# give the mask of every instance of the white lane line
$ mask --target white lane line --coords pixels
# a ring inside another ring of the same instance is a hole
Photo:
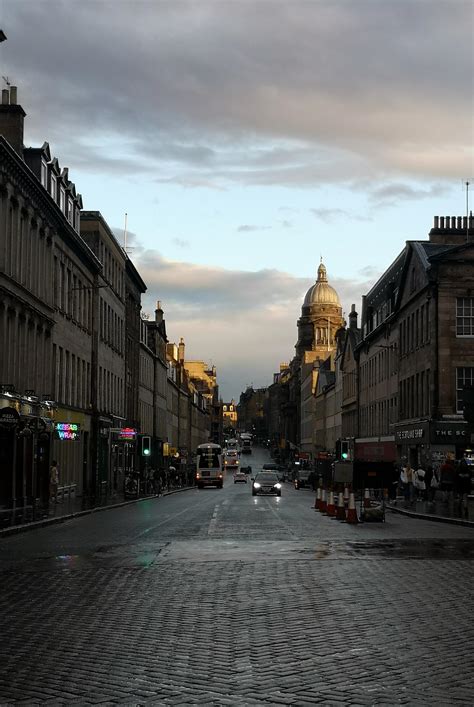
[[[209,524],[208,531],[208,535],[210,535],[214,534],[216,528],[217,522],[217,517],[219,505],[218,503],[215,507],[212,517]]]

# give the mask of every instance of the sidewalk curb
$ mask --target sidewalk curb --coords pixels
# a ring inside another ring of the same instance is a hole
[[[111,510],[153,499],[157,499],[161,495],[152,495],[105,506],[99,506],[92,508],[61,516],[50,518],[46,518],[42,520],[15,526],[8,527],[0,530],[0,538],[7,536],[14,535],[52,525],[57,524],[80,517],[98,512]],[[195,488],[194,486],[190,486],[165,492],[161,496],[168,496]]]
[[[389,505],[387,505],[385,509],[399,514],[414,518],[438,522],[447,523],[474,528],[474,522],[464,519],[421,513],[404,509]]]

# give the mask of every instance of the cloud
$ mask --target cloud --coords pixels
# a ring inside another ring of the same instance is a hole
[[[379,207],[396,206],[399,202],[408,201],[417,201],[439,197],[445,195],[448,191],[447,186],[442,184],[432,184],[429,188],[425,189],[415,188],[408,184],[399,182],[397,183],[389,183],[372,190],[369,195],[370,200],[372,201],[374,206]]]
[[[145,250],[134,261],[148,288],[143,301],[144,312],[153,312],[156,299],[161,301],[165,314],[168,337],[173,342],[184,336],[187,357],[212,361],[216,365],[222,395],[225,399],[236,398],[250,381],[257,386],[268,386],[281,361],[289,361],[294,355],[294,348],[297,338],[297,323],[305,294],[314,281],[309,278],[299,278],[279,270],[267,269],[252,272],[197,265],[185,262],[167,260],[157,251]],[[347,280],[330,278],[330,283],[339,294],[344,312],[349,312],[354,302],[359,313],[362,294],[368,291],[374,282],[365,278]]]
[[[264,226],[250,225],[246,224],[238,227],[237,230],[239,232],[253,232],[257,231],[268,230],[272,228],[269,226]]]
[[[81,5],[51,0],[46,4],[27,0],[9,5],[4,12],[9,38],[5,50],[5,71],[19,78],[21,101],[34,120],[27,120],[27,137],[37,144],[48,138],[63,160],[101,173],[152,173],[160,180],[193,187],[214,185],[221,189],[230,183],[299,186],[364,179],[397,179],[401,174],[443,180],[472,173],[472,104],[469,89],[472,79],[472,3],[433,0],[428,4],[422,0],[406,3],[359,1],[308,2],[224,3],[210,0],[150,3],[146,0],[127,2],[82,0]],[[456,47],[456,51],[440,51],[440,47]]]
[[[173,243],[180,248],[185,249],[189,247],[190,246],[190,242],[188,240],[179,238],[174,238],[173,237],[172,242]]]
[[[338,220],[342,218],[343,219],[361,221],[368,221],[372,219],[367,215],[362,216],[346,210],[338,208],[329,209],[327,208],[314,208],[309,210],[319,219],[326,223],[330,223]]]

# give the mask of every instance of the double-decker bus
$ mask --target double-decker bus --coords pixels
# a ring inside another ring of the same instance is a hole
[[[197,486],[200,490],[206,486],[215,486],[218,488],[223,488],[222,451],[220,445],[212,443],[198,445],[196,453],[196,475],[195,477]]]

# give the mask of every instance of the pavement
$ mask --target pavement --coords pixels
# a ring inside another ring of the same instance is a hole
[[[0,537],[12,535],[33,530],[99,512],[123,507],[150,499],[168,495],[187,490],[194,487],[184,486],[180,487],[171,487],[160,494],[144,496],[130,499],[119,493],[102,499],[96,505],[90,503],[88,499],[80,497],[70,497],[51,504],[48,508],[39,510],[35,518],[16,525],[10,525],[0,529]]]
[[[399,497],[393,501],[387,502],[387,508],[393,512],[403,514],[415,518],[420,518],[440,522],[474,527],[474,521],[469,519],[466,515],[459,500],[457,499],[444,500],[440,495],[434,502],[425,501],[417,499],[411,503],[406,502],[403,497]]]

